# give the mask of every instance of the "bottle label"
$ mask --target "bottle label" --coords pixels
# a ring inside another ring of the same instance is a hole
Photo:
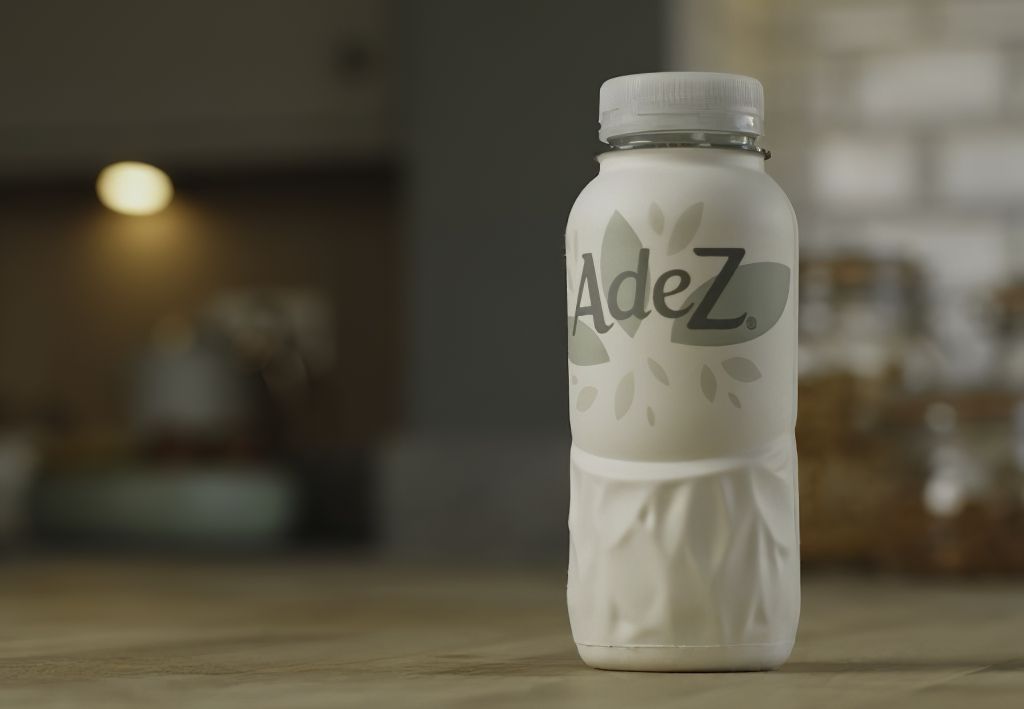
[[[575,270],[579,275],[575,291],[575,310],[569,318],[569,359],[580,366],[608,361],[598,336],[618,325],[632,338],[649,316],[673,320],[670,338],[676,344],[703,346],[720,346],[737,344],[759,338],[777,323],[787,304],[790,286],[790,269],[786,265],[768,261],[747,263],[745,248],[723,246],[688,248],[699,226],[703,203],[698,203],[684,212],[665,244],[668,255],[681,254],[688,249],[695,258],[717,263],[717,274],[694,287],[690,272],[683,268],[673,268],[654,274],[650,268],[650,249],[644,246],[623,216],[616,210],[607,225],[599,254],[588,252],[579,255]]]

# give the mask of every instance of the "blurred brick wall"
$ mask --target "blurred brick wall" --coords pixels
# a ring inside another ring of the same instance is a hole
[[[761,78],[766,90],[767,134],[763,142],[775,155],[767,167],[791,197],[800,218],[802,256],[813,258],[845,251],[909,258],[925,269],[932,309],[959,312],[953,338],[965,342],[984,324],[970,314],[998,285],[1024,271],[1024,129],[1024,2],[1013,0],[893,0],[889,1],[755,0],[692,0],[670,3],[668,58],[671,68],[745,73]],[[965,352],[963,368],[979,370],[986,366],[986,352]]]

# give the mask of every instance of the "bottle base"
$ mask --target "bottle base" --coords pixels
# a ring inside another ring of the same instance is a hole
[[[704,672],[759,671],[776,669],[788,659],[793,647],[793,642],[782,643],[709,646],[608,646],[577,644],[579,654],[584,663],[596,669],[625,671],[668,672]]]

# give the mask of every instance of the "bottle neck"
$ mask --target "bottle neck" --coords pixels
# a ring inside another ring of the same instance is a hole
[[[598,161],[604,169],[620,165],[634,165],[638,162],[668,162],[682,161],[732,165],[764,172],[764,162],[772,156],[769,151],[756,144],[757,136],[739,133],[722,132],[664,131],[613,136],[608,139],[609,149],[598,156]]]
[[[672,153],[678,157],[683,155],[675,150],[685,147],[688,158],[693,155],[693,150],[708,149],[706,154],[702,152],[702,156],[713,160],[720,158],[732,161],[723,154],[724,151],[735,151],[748,157],[755,155],[762,171],[764,161],[771,158],[771,152],[757,145],[757,136],[743,133],[700,131],[659,131],[612,136],[608,138],[609,150],[600,156],[629,153],[651,155],[648,151],[656,150],[660,153],[665,149],[672,149]],[[737,157],[733,160],[752,165],[755,161]]]
[[[767,160],[770,156],[770,152],[756,145],[758,136],[744,133],[717,131],[674,131],[665,131],[647,132],[610,136],[607,141],[611,149],[618,150],[659,147],[695,147],[743,149],[762,153]]]

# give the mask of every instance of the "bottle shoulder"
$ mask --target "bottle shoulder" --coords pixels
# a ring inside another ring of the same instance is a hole
[[[572,208],[570,216],[583,212],[630,209],[634,210],[639,205],[646,207],[655,202],[662,210],[683,202],[703,202],[732,211],[738,217],[754,212],[776,212],[795,217],[791,202],[782,188],[771,175],[764,171],[731,165],[717,166],[704,164],[692,165],[683,163],[675,166],[643,167],[602,171],[583,187]]]

